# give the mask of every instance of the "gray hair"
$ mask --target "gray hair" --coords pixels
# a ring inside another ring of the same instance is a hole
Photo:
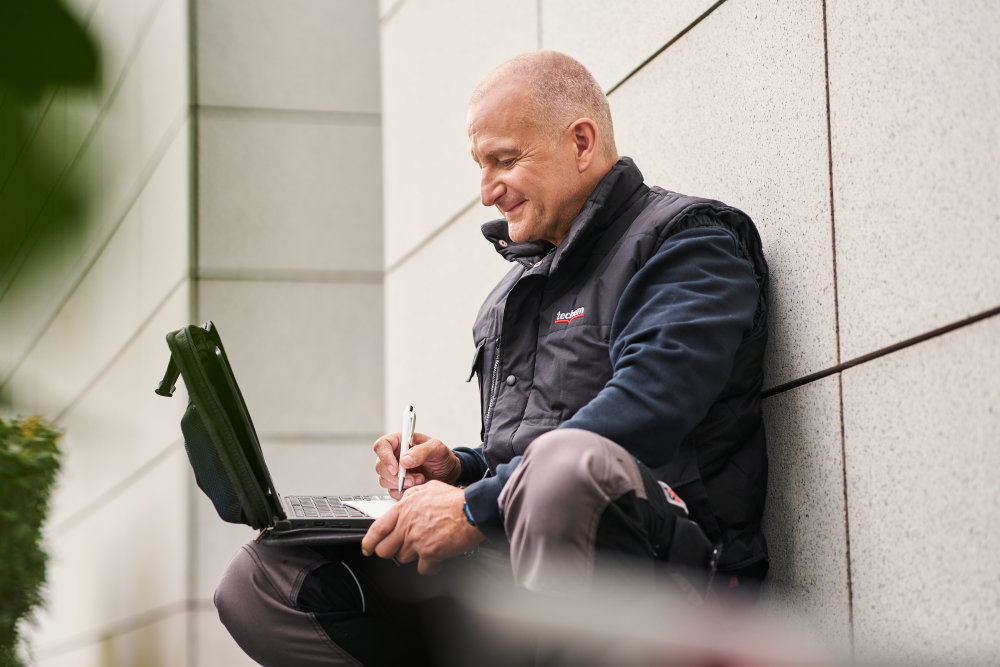
[[[470,106],[475,104],[496,84],[514,80],[524,85],[528,97],[525,120],[544,132],[556,136],[577,119],[585,117],[592,119],[598,129],[601,153],[607,158],[617,158],[611,114],[606,95],[594,77],[580,62],[565,54],[555,51],[539,51],[520,55],[499,66],[478,85],[470,100]]]

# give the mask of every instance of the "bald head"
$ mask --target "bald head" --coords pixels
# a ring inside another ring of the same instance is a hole
[[[470,101],[467,126],[471,156],[481,170],[481,198],[484,206],[495,206],[506,218],[509,238],[516,242],[544,240],[558,246],[566,236],[589,195],[618,160],[612,133],[610,113],[606,97],[591,74],[575,60],[557,52],[541,52],[523,55],[504,64],[479,85]]]
[[[523,121],[545,134],[555,136],[562,132],[573,122],[581,118],[591,118],[598,131],[598,152],[602,162],[613,164],[618,158],[610,110],[605,94],[591,73],[580,63],[571,57],[557,51],[540,51],[521,55],[499,66],[478,85],[470,100],[470,107],[474,106],[485,96],[498,87],[513,85],[524,93]]]

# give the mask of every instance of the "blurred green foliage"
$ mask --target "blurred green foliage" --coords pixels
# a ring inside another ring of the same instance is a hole
[[[59,432],[38,417],[24,419],[0,420],[0,666],[22,665],[18,655],[18,625],[23,620],[31,618],[33,612],[43,601],[43,591],[48,557],[42,546],[42,527],[48,514],[50,496],[60,465]]]
[[[65,156],[46,154],[37,138],[39,127],[56,91],[68,88],[95,88],[99,82],[99,54],[97,46],[80,21],[57,0],[0,0],[0,300],[27,259],[31,249],[73,231],[80,219],[81,199],[61,182],[67,166]]]
[[[99,82],[99,55],[97,46],[78,19],[57,0],[0,0],[0,296],[1,300],[29,254],[29,250],[68,233],[79,220],[80,199],[60,182],[67,166],[65,156],[43,151],[37,138],[39,128],[56,93],[68,87],[94,89]],[[60,465],[59,432],[39,417],[5,420],[0,416],[0,667],[22,664],[18,654],[18,626],[42,604],[47,558],[42,546],[42,527],[48,514],[50,496]]]
[[[79,23],[57,0],[0,0],[0,85],[29,99],[39,96],[46,87],[55,84],[90,84],[95,80],[97,72],[97,48]]]

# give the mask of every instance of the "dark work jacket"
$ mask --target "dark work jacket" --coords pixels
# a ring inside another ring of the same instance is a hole
[[[686,196],[646,185],[632,160],[623,157],[596,187],[558,248],[544,242],[512,243],[504,219],[485,224],[482,230],[500,254],[516,264],[485,300],[473,328],[477,348],[474,367],[481,388],[483,443],[478,449],[458,448],[470,511],[487,536],[503,535],[497,497],[530,443],[541,434],[559,427],[581,428],[603,435],[621,445],[676,491],[713,541],[724,544],[720,569],[766,568],[767,551],[760,527],[766,482],[767,462],[760,404],[766,331],[766,288],[768,272],[757,231],[747,215],[720,202]]]

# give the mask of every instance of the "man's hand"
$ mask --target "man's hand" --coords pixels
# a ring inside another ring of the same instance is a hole
[[[404,489],[423,484],[430,480],[438,480],[452,485],[459,478],[461,471],[461,463],[457,456],[441,441],[419,433],[415,433],[410,447],[403,458],[402,464],[406,471]],[[402,494],[398,492],[398,464],[397,459],[400,448],[401,432],[396,432],[384,436],[375,442],[373,448],[377,456],[376,467],[380,486],[387,489],[390,496],[399,500]]]
[[[400,502],[396,504],[370,527],[362,542],[362,552],[367,556],[374,554],[382,558],[393,558],[402,563],[418,560],[418,573],[425,575],[435,574],[440,569],[444,560],[467,552],[484,539],[483,534],[468,522],[463,507],[465,501],[463,490],[438,481],[431,481],[426,484],[409,489]]]

